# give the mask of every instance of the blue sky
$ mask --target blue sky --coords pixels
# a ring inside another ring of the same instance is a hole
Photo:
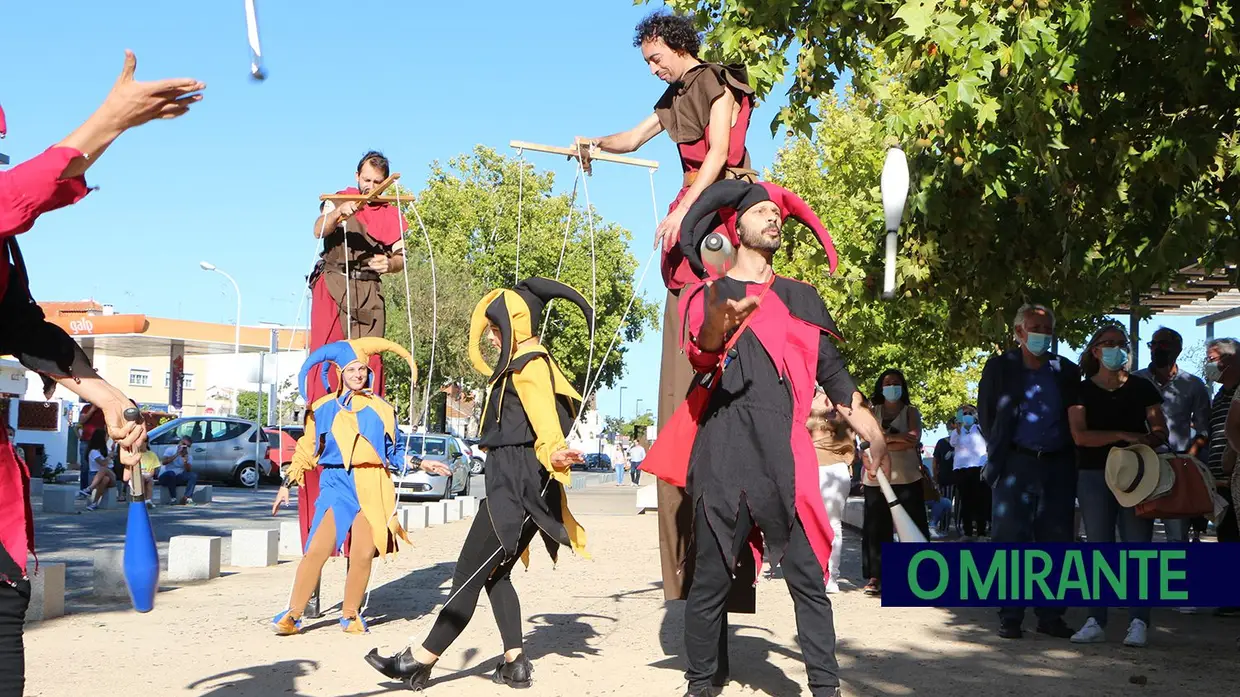
[[[134,0],[121,4],[75,1],[59,3],[22,3],[6,8],[0,64],[9,67],[0,86],[0,102],[8,114],[9,134],[0,149],[19,162],[64,137],[99,104],[119,71],[125,47],[137,52],[139,79],[188,76],[207,82],[206,99],[187,116],[171,123],[154,123],[123,136],[89,172],[88,182],[101,188],[77,206],[47,216],[21,240],[39,300],[97,299],[125,312],[225,323],[234,322],[234,291],[224,278],[198,269],[199,260],[209,260],[236,278],[243,294],[243,323],[293,323],[317,243],[308,232],[317,210],[317,195],[349,185],[359,155],[372,147],[385,151],[410,188],[419,189],[432,161],[448,159],[482,144],[507,152],[510,139],[567,145],[575,135],[602,135],[627,128],[646,116],[665,86],[649,73],[631,42],[633,26],[655,6],[634,6],[628,1],[452,4],[390,3],[381,8],[329,0],[258,4],[268,81],[249,81],[243,2],[175,3]],[[632,230],[634,254],[643,264],[652,245],[653,217],[646,171],[600,163],[588,185],[598,213]],[[623,398],[625,416],[656,405],[658,376],[637,366],[658,366],[657,336],[631,351]],[[660,217],[679,187],[679,166],[670,140],[660,135],[637,154],[663,163],[655,178]],[[748,142],[755,166],[768,168],[780,143],[766,127],[780,105],[778,97],[758,108]],[[571,186],[574,168],[559,157],[528,153],[535,165],[556,171],[561,190]],[[661,304],[664,292],[657,272],[651,272],[642,290]],[[614,414],[620,405],[616,390],[600,392],[603,413]],[[1184,331],[1190,341],[1205,334]]]

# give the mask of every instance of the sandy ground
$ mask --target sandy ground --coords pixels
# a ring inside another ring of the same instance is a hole
[[[361,657],[373,646],[387,653],[423,636],[448,593],[453,564],[469,521],[415,532],[415,547],[388,564],[378,564],[367,613],[373,627],[367,637],[343,635],[337,622],[344,561],[330,561],[324,575],[324,602],[336,607],[301,636],[277,637],[270,631],[269,619],[282,609],[296,566],[294,559],[268,569],[224,569],[225,578],[162,591],[153,612],[142,616],[121,605],[81,607],[66,617],[27,627],[27,695],[42,697],[94,695],[369,696],[401,689],[366,666]],[[1150,648],[1132,650],[1119,644],[1127,624],[1123,611],[1113,611],[1109,644],[1079,646],[1028,632],[1020,642],[997,639],[993,610],[887,608],[853,588],[833,597],[845,695],[1018,695],[1050,690],[1055,695],[1234,695],[1239,620],[1155,610]],[[526,620],[526,648],[536,667],[533,695],[681,695],[685,687],[681,654],[682,603],[664,603],[659,583],[655,516],[633,514],[633,490],[601,487],[573,494],[570,501],[589,533],[593,561],[566,554],[555,570],[540,546],[532,552],[530,570],[513,572]],[[759,614],[733,616],[732,678],[722,695],[809,695],[795,634],[791,601],[781,579],[759,584]],[[507,694],[488,679],[502,649],[484,595],[472,624],[441,661],[429,691],[463,697]],[[860,567],[856,532],[848,531],[843,577],[857,581]],[[1067,619],[1076,626],[1084,615],[1077,609]],[[1136,676],[1145,676],[1145,685],[1129,683]]]

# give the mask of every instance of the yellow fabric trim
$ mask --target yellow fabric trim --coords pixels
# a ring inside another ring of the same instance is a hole
[[[286,476],[300,486],[304,485],[304,472],[317,466],[317,439],[315,431],[315,423],[312,409],[307,409],[305,419],[303,436],[298,439],[292,460],[286,472]]]
[[[375,546],[380,557],[386,557],[386,553],[389,534],[411,545],[411,542],[403,528],[393,514],[396,508],[395,488],[390,475],[385,467],[363,467],[351,469],[362,513],[370,526]]]
[[[489,327],[489,321],[486,317],[486,310],[495,299],[505,292],[503,289],[496,289],[485,295],[478,303],[471,314],[469,340],[468,348],[470,360],[476,370],[483,375],[491,376],[492,367],[486,363],[481,351],[480,343],[484,332]]]

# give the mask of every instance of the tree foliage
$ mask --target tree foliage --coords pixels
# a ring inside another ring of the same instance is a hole
[[[518,210],[520,214],[519,276],[556,278],[579,291],[596,308],[594,334],[576,307],[563,300],[552,301],[545,313],[547,331],[542,339],[579,392],[583,390],[588,369],[591,382],[611,386],[622,374],[627,345],[640,340],[648,327],[657,328],[657,305],[638,295],[621,328],[620,321],[635,289],[634,274],[638,264],[628,247],[630,232],[587,211],[570,193],[555,193],[554,175],[480,145],[472,153],[452,159],[445,165],[435,162],[424,188],[416,194],[416,207],[405,207],[410,226],[406,239],[409,290],[406,294],[405,273],[388,274],[383,280],[387,309],[386,337],[403,345],[412,343],[422,382],[415,397],[421,401],[426,381],[435,389],[450,382],[477,388],[485,378],[474,370],[468,358],[469,315],[480,298],[495,287],[512,287],[518,279]],[[408,368],[387,356],[388,392],[398,399],[408,399]],[[436,292],[432,292],[431,263],[422,224],[434,254]],[[435,337],[434,375],[428,374],[432,333]],[[603,364],[604,353],[618,331],[615,347]],[[437,332],[432,332],[434,312],[437,308]]]
[[[1053,303],[1061,317],[1091,320],[1130,300],[1133,292],[1169,282],[1177,270],[1200,261],[1211,267],[1240,258],[1240,240],[1235,227],[1240,197],[1240,136],[1238,132],[1240,59],[1232,0],[1000,0],[668,0],[671,7],[693,14],[707,33],[707,59],[745,62],[762,97],[789,74],[788,105],[776,115],[771,127],[806,136],[830,115],[839,76],[847,75],[884,146],[899,145],[909,154],[912,188],[901,241],[898,281],[905,297],[959,302],[973,311],[952,319],[962,343],[1002,342],[1017,304],[1031,300]],[[868,271],[877,274],[882,226],[871,231]]]

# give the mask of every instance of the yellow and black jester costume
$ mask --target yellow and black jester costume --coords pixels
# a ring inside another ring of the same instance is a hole
[[[311,526],[287,608],[272,620],[277,634],[297,634],[301,627],[301,612],[310,598],[324,563],[333,552],[344,547],[350,561],[342,608],[341,626],[348,633],[365,633],[369,629],[359,614],[374,557],[396,551],[396,538],[410,541],[394,515],[397,500],[390,470],[402,470],[405,462],[405,438],[398,432],[395,408],[373,392],[374,373],[368,367],[370,356],[388,350],[409,361],[415,382],[417,369],[408,351],[384,338],[364,338],[330,343],[314,351],[304,362],[298,380],[303,396],[307,394],[310,369],[323,364],[322,381],[328,386],[328,370],[336,367],[338,389],[317,399],[306,410],[304,435],[299,439],[284,484],[301,484],[306,470],[320,468],[319,487]],[[367,385],[354,391],[345,386],[344,371],[354,363],[368,368]]]
[[[585,558],[585,532],[568,510],[566,492],[570,483],[569,467],[581,454],[569,450],[566,440],[583,400],[539,341],[537,333],[546,304],[557,297],[577,304],[592,325],[593,310],[581,294],[562,283],[544,278],[528,278],[511,289],[497,289],[487,294],[477,305],[471,317],[469,354],[476,369],[490,376],[481,425],[480,445],[487,450],[486,493],[456,563],[452,592],[417,655],[411,646],[395,656],[385,657],[372,650],[366,660],[387,677],[405,681],[411,689],[420,690],[427,685],[433,664],[460,634],[472,617],[481,590],[485,587],[502,639],[507,659],[497,666],[492,680],[515,687],[529,687],[533,667],[523,653],[519,601],[509,575],[518,558],[528,564],[528,547],[536,534],[540,534],[553,561],[564,544]],[[488,365],[478,345],[489,329],[500,351],[495,366]]]

